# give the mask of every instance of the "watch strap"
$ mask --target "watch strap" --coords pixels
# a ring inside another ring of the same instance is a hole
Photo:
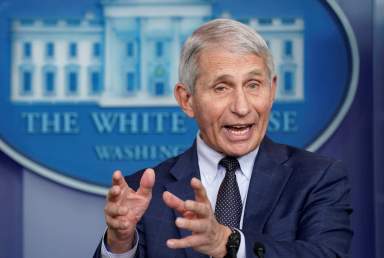
[[[239,249],[241,240],[241,236],[240,231],[234,228],[230,228],[232,232],[231,233],[228,238],[226,246],[227,253],[225,257],[223,258],[235,258],[237,257],[237,253]]]

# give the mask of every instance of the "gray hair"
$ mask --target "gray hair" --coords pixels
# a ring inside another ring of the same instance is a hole
[[[229,19],[215,19],[204,24],[193,32],[193,33],[186,41],[182,49],[181,53],[179,69],[179,82],[186,85],[189,91],[193,94],[199,71],[199,53],[204,49],[211,46],[220,45],[235,53],[246,54],[254,54],[264,59],[267,70],[267,76],[270,83],[275,73],[273,58],[271,53],[265,41],[255,30],[248,26],[237,21]]]

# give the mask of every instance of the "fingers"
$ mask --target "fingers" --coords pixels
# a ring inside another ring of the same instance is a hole
[[[147,169],[142,176],[139,188],[137,192],[130,188],[122,175],[120,171],[115,171],[112,177],[113,185],[109,190],[107,194],[107,201],[105,207],[105,214],[113,217],[118,216],[123,216],[127,215],[129,211],[139,217],[141,217],[143,212],[145,211],[148,205],[151,198],[151,194],[152,188],[154,184],[154,171],[151,169]]]
[[[132,192],[133,190],[129,187],[120,171],[118,170],[114,172],[112,176],[112,186],[109,190],[107,194],[107,201],[110,202],[114,202],[118,201],[122,198],[121,196],[124,191],[128,192]]]
[[[132,239],[136,225],[147,209],[152,195],[151,194],[155,179],[154,171],[151,169],[147,169],[142,175],[139,188],[137,192],[130,188],[124,178],[120,171],[115,171],[112,177],[112,186],[109,190],[107,196],[107,201],[104,210],[106,223],[107,223],[109,231],[114,238],[118,238],[125,241],[128,239]]]
[[[129,223],[128,221],[130,216],[128,216],[128,209],[127,207],[123,207],[119,205],[112,203],[107,203],[104,209],[106,222],[109,228],[119,230],[125,230],[129,227]]]
[[[113,203],[107,203],[104,209],[106,215],[109,216],[113,217],[122,216],[126,215],[128,212],[128,208],[124,206],[117,205]]]
[[[129,187],[123,176],[119,170],[117,170],[113,173],[112,180],[112,186],[108,192],[107,196],[107,200],[112,202],[117,201],[121,199],[120,196],[124,191],[124,190],[128,193],[134,193],[134,190]],[[149,197],[152,191],[153,185],[154,187],[155,177],[154,170],[152,169],[146,169],[146,171],[144,172],[140,181],[140,185],[138,190],[136,192],[140,195],[147,197]]]
[[[196,201],[187,201],[185,202],[173,194],[167,191],[166,190],[163,194],[163,199],[167,206],[171,208],[176,210],[177,212],[182,213],[186,211],[186,210],[195,211],[199,213],[200,214],[201,213],[200,209],[208,203],[210,207],[210,204],[206,191],[201,182],[201,181],[194,177],[191,181],[191,185],[195,192],[195,195]],[[187,207],[186,208],[185,203],[189,203]],[[198,203],[204,204],[203,205],[203,206],[199,204]],[[204,214],[206,209],[204,207]]]
[[[196,201],[189,201],[191,200],[184,201],[179,198],[173,194],[167,191],[163,192],[163,199],[167,206],[175,210],[179,213],[183,215],[183,217],[190,218],[197,217],[195,216],[202,217],[208,217],[210,214],[212,209],[206,191],[201,182],[201,181],[194,177],[191,181],[191,185],[195,192]]]
[[[225,253],[225,247],[228,238],[231,233],[231,228],[219,224],[211,220],[204,219],[194,220],[190,220],[182,218],[179,218],[175,221],[178,227],[192,231],[192,235],[179,239],[169,239],[166,243],[168,247],[172,249],[185,248],[193,248],[194,250],[207,255],[211,257],[222,257]]]
[[[116,186],[124,187],[124,185],[126,185],[125,179],[124,178],[121,172],[122,171],[117,170],[113,173],[112,178],[112,186],[118,185]]]
[[[195,200],[199,202],[208,202],[209,204],[209,200],[205,189],[201,181],[198,179],[194,177],[191,181],[191,186],[193,189],[195,193]]]
[[[207,203],[203,203],[190,200],[188,200],[184,202],[185,211],[186,210],[192,212],[196,214],[200,217],[204,217],[204,218],[209,216],[211,210]]]
[[[121,191],[121,188],[118,186],[112,186],[109,190],[107,194],[107,201],[113,202],[113,201],[117,200],[119,195],[120,195]]]
[[[154,186],[155,180],[155,174],[153,169],[147,168],[149,169],[146,169],[141,178],[140,182],[140,186],[137,192],[141,195],[146,197],[150,195],[151,195],[153,186]]]
[[[206,220],[200,219],[188,219],[179,217],[179,218],[176,219],[176,224],[179,228],[188,230],[194,233],[202,233],[206,231],[207,229]]]
[[[129,227],[129,222],[123,220],[118,218],[114,218],[112,217],[106,216],[106,223],[110,229],[117,230],[127,230]]]
[[[207,240],[204,238],[198,235],[193,235],[180,239],[168,239],[166,243],[168,247],[172,249],[185,248],[201,246],[205,244]]]
[[[163,194],[163,199],[167,206],[173,209],[182,214],[186,211],[185,207],[184,206],[184,201],[179,198],[173,194],[167,191],[166,190]]]

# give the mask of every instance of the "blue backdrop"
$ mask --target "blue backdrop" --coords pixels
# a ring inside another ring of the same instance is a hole
[[[360,57],[360,76],[356,97],[346,117],[331,138],[320,148],[318,152],[343,160],[348,167],[353,190],[352,199],[355,211],[353,215],[353,226],[355,233],[352,248],[352,257],[380,258],[384,257],[384,190],[384,174],[381,169],[384,165],[383,156],[384,141],[382,133],[384,129],[384,79],[382,70],[384,66],[384,0],[339,0],[338,2],[349,20],[356,35]],[[103,207],[104,198],[67,188],[40,177],[24,169],[0,152],[0,258],[19,257],[90,257],[104,229]],[[8,3],[0,1],[0,8]],[[63,2],[63,8],[67,8],[68,2]],[[2,48],[0,55],[4,53]]]

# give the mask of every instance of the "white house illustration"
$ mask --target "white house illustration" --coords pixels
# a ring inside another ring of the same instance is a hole
[[[179,53],[184,40],[201,24],[213,18],[211,1],[205,0],[102,0],[103,15],[99,18],[88,12],[82,19],[14,19],[12,25],[12,56],[11,101],[34,104],[53,103],[74,103],[95,102],[102,106],[172,106],[176,105],[172,92],[173,87],[178,78]],[[279,80],[277,101],[295,102],[304,100],[303,74],[304,70],[304,50],[303,39],[304,23],[301,18],[260,18],[253,17],[239,20],[249,25],[261,34],[265,38],[273,53]],[[222,15],[228,17],[229,12]]]

